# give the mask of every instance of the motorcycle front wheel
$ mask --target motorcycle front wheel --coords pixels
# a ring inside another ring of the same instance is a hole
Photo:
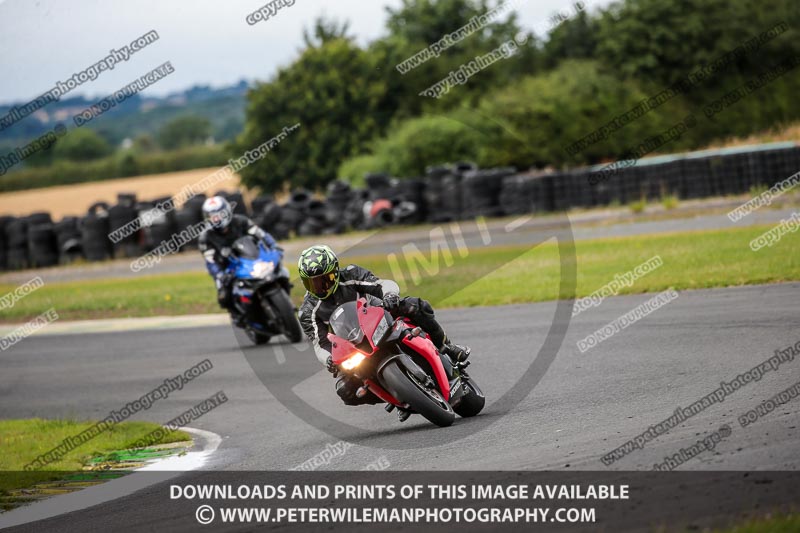
[[[388,390],[392,391],[397,399],[410,405],[411,409],[436,425],[442,427],[446,427],[452,425],[455,419],[455,413],[450,405],[437,390],[426,386],[418,380],[415,376],[396,361],[392,361],[382,371],[382,376]]]
[[[269,304],[274,307],[281,322],[281,329],[291,343],[297,343],[301,341],[303,337],[303,332],[300,324],[295,312],[294,307],[286,292],[282,290],[278,290],[269,295]]]
[[[256,331],[249,327],[245,328],[245,332],[248,338],[256,345],[262,345],[268,343],[271,338],[269,335]]]
[[[476,383],[470,380],[464,382],[462,386],[465,388],[465,395],[454,409],[455,413],[464,418],[475,416],[481,412],[485,405],[485,397],[483,393]]]

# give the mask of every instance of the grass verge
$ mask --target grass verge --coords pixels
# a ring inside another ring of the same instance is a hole
[[[762,518],[755,519],[740,525],[722,531],[725,533],[762,533],[766,532],[773,533],[793,533],[800,532],[800,515],[790,515]]]
[[[55,420],[29,419],[27,420],[0,420],[0,496],[4,496],[12,489],[30,486],[37,483],[62,479],[66,473],[80,472],[91,459],[114,451],[127,449],[139,439],[160,428],[159,424],[137,421],[120,422],[105,430],[89,441],[68,452],[61,458],[36,471],[25,472],[23,467],[59,445],[66,439],[76,436],[93,426],[95,422],[83,422],[68,420]],[[167,434],[159,441],[153,444],[164,444],[191,440],[190,434],[180,431],[175,431]]]
[[[639,279],[631,287],[623,287],[619,294],[655,292],[672,287],[678,290],[783,282],[800,280],[800,232],[786,234],[775,246],[752,252],[748,243],[771,227],[765,226],[718,231],[685,232],[577,242],[577,297],[586,296],[655,255],[662,257],[663,266]],[[212,283],[205,272],[132,278],[47,284],[3,312],[0,322],[21,322],[34,317],[54,306],[62,320],[94,318],[139,317],[219,312]],[[452,265],[440,264],[440,270],[433,275],[425,275],[425,267],[419,267],[423,278],[416,284],[399,281],[404,293],[422,296],[438,307],[462,307],[537,302],[558,298],[560,271],[558,249],[556,243],[546,243],[532,249],[524,245],[474,249],[463,259],[456,257]],[[393,277],[385,256],[341,257],[343,263],[355,262],[372,270],[381,277]],[[14,290],[14,286],[0,284],[0,294]],[[294,289],[295,302],[302,297],[301,290]]]

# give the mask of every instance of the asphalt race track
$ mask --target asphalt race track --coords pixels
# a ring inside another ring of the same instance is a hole
[[[438,314],[452,338],[473,346],[471,373],[486,392],[488,404],[481,416],[493,419],[493,425],[452,444],[438,445],[443,432],[416,415],[402,424],[378,406],[346,407],[339,404],[330,377],[324,369],[298,386],[298,395],[331,415],[365,430],[351,435],[354,446],[319,470],[359,470],[383,457],[393,470],[645,470],[727,423],[733,431],[711,451],[706,451],[681,466],[678,470],[798,470],[799,400],[790,401],[743,429],[736,418],[798,381],[800,358],[789,361],[740,389],[608,467],[600,461],[601,456],[718,388],[721,381],[730,381],[800,340],[799,283],[683,292],[675,300],[584,353],[577,350],[577,341],[639,305],[653,295],[615,297],[573,318],[559,353],[539,384],[522,402],[503,413],[490,403],[508,389],[525,370],[552,321],[555,303],[442,311]],[[230,327],[71,335],[44,335],[29,338],[1,354],[0,418],[65,417],[99,419],[208,357],[214,368],[133,418],[163,423],[222,389],[230,400],[190,425],[222,436],[222,443],[206,470],[288,470],[339,441],[291,414],[258,380]],[[142,511],[129,496],[38,525],[40,530],[99,530],[103,525],[141,523]],[[167,501],[162,510],[151,498],[147,517],[170,514]],[[248,356],[274,357],[273,348],[248,347]],[[149,488],[137,495],[138,501],[147,501]],[[458,418],[456,426],[476,423]],[[32,524],[18,530],[38,530]]]

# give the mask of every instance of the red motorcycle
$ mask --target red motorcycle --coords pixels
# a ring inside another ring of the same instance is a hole
[[[356,394],[362,398],[370,392],[386,403],[386,409],[389,413],[396,407],[420,414],[434,424],[445,428],[453,423],[456,414],[466,418],[477,415],[485,406],[485,395],[465,371],[469,363],[453,363],[447,355],[440,354],[424,332],[405,318],[394,319],[383,307],[371,304],[363,297],[354,302],[348,302],[338,307],[331,316],[330,323],[333,331],[328,336],[332,343],[332,361],[342,371],[363,381]]]

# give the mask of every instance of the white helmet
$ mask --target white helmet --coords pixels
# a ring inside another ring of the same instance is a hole
[[[233,214],[231,206],[225,198],[220,196],[215,196],[205,200],[202,209],[204,220],[213,228],[219,230],[225,229],[231,222]]]

